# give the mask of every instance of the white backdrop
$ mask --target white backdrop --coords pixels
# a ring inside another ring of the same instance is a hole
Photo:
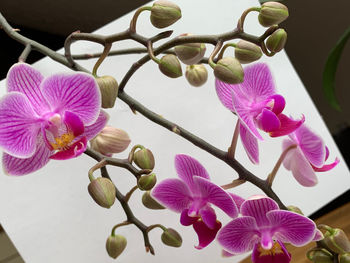
[[[86,156],[68,161],[51,161],[47,166],[33,174],[21,177],[8,177],[2,173],[0,177],[0,221],[22,256],[26,262],[40,263],[55,262],[112,262],[105,251],[105,241],[114,225],[126,219],[118,202],[109,210],[97,206],[89,196],[87,190],[88,181],[87,171],[95,162]],[[190,87],[184,77],[173,80],[162,75],[154,63],[148,63],[137,72],[127,85],[126,91],[156,112],[184,127],[222,149],[226,149],[230,143],[236,120],[232,113],[222,106],[216,96],[213,75],[209,74],[208,82],[201,88]],[[275,77],[278,92],[287,98],[286,113],[298,117],[305,113],[307,124],[320,134],[331,151],[331,162],[337,155],[342,161],[333,171],[318,174],[319,184],[312,188],[306,188],[299,185],[288,171],[281,167],[273,187],[284,203],[299,206],[307,215],[312,213],[348,189],[350,185],[349,172],[333,140],[309,96],[285,53],[281,52],[272,58],[263,58],[269,65]],[[176,177],[173,162],[175,154],[180,153],[188,154],[199,160],[207,169],[213,181],[219,184],[226,184],[236,177],[235,172],[224,163],[192,145],[184,139],[149,121],[140,114],[134,115],[122,101],[118,100],[116,109],[109,110],[111,117],[109,124],[127,130],[132,140],[132,144],[142,144],[151,149],[156,157],[156,173],[159,181],[168,177]],[[142,234],[133,225],[120,228],[117,232],[126,236],[128,240],[128,246],[122,255],[118,258],[119,262],[201,262],[205,263],[220,262],[238,262],[241,257],[227,259],[221,258],[219,245],[215,242],[201,252],[193,248],[197,243],[196,235],[191,227],[184,227],[179,224],[179,215],[169,211],[151,211],[144,208],[140,202],[141,193],[137,192],[132,198],[130,202],[136,215],[147,224],[160,223],[178,230],[182,235],[184,241],[182,247],[177,249],[166,247],[160,242],[160,229],[150,232],[151,240],[156,252],[156,257],[144,253]],[[198,34],[211,34],[228,31],[235,27],[237,19],[245,9],[259,4],[254,0],[222,0],[218,1],[204,0],[175,0],[182,9],[183,18],[170,28],[175,30],[174,36],[187,32]],[[260,166],[255,166],[250,163],[239,141],[237,158],[254,173],[263,178],[270,172],[281,151],[281,138],[273,139],[266,136],[266,140],[260,144]],[[113,75],[119,82],[130,66],[140,55],[110,57],[99,69],[100,75]],[[110,173],[114,181],[124,192],[134,185],[135,181],[131,175],[122,169],[112,168]],[[110,34],[126,29],[133,14],[129,14],[97,30],[101,34]],[[47,58],[33,65],[46,75],[69,70]],[[153,29],[148,19],[148,14],[142,13],[137,28],[139,32],[149,36],[159,31]],[[90,53],[102,50],[100,46],[77,41],[72,48],[73,53]],[[247,183],[232,190],[238,194],[246,197],[262,192],[254,186]],[[257,24],[257,15],[253,14],[247,17],[246,31],[259,34],[265,30]],[[137,45],[128,40],[114,45],[112,49],[131,47]],[[92,69],[95,60],[81,62],[85,67]],[[0,86],[0,94],[5,95],[5,81],[1,81]],[[220,219],[226,223],[228,218],[219,212]],[[126,157],[127,153],[116,156]],[[208,46],[208,55],[212,48]]]

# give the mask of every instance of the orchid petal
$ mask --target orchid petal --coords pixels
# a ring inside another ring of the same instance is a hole
[[[252,255],[252,262],[255,263],[289,263],[291,260],[291,256],[283,244],[284,243],[276,242],[271,250],[266,250],[261,247],[259,243],[257,243],[254,247]]]
[[[243,216],[233,220],[221,229],[218,234],[217,239],[221,246],[230,253],[239,254],[247,252],[253,249],[254,245],[258,242],[260,238],[259,236],[260,234],[254,218],[252,217]]]
[[[231,111],[234,111],[232,103],[232,95],[233,87],[234,85],[226,83],[217,79],[215,81],[216,92],[219,99],[224,106]]]
[[[273,199],[266,197],[258,197],[260,198],[249,199],[244,202],[241,207],[241,214],[244,216],[250,216],[254,218],[255,218],[256,222],[259,227],[261,226],[265,226],[269,225],[269,221],[266,217],[266,213],[272,210],[277,210],[279,209],[278,205]]]
[[[235,203],[239,211],[240,211],[241,206],[245,200],[245,199],[240,196],[237,195],[232,193],[229,193],[229,194]]]
[[[157,201],[171,210],[177,212],[181,212],[185,209],[188,208],[192,201],[191,194],[190,190],[184,182],[178,179],[166,179],[156,185],[152,191],[152,195]]]
[[[231,217],[234,218],[238,216],[238,210],[236,205],[229,194],[223,189],[215,184],[206,179],[201,177],[195,176],[193,179],[194,183],[196,184],[201,195],[201,198],[206,201],[213,204],[218,207]]]
[[[7,91],[12,92],[16,91],[21,93],[25,95],[28,99],[31,105],[35,112],[39,115],[49,111],[49,106],[42,94],[40,88],[40,83],[42,82],[43,78],[42,74],[34,68],[28,64],[24,63],[15,63],[10,69],[7,75],[6,82],[7,80]]]
[[[74,112],[82,121],[86,125],[91,125],[96,121],[101,107],[101,95],[97,84],[95,80],[92,76],[85,73],[78,73],[74,74],[59,74],[48,77],[42,82],[41,87],[42,92],[54,112],[62,114],[65,111]]]
[[[221,252],[222,257],[231,257],[237,255],[232,253],[231,253],[223,249],[222,250],[222,254]]]
[[[319,168],[312,166],[314,167],[312,167],[315,172],[323,172],[328,171],[334,168],[340,161],[337,157],[334,162],[329,164],[323,165],[323,166]]]
[[[87,140],[89,140],[95,137],[106,125],[108,121],[109,117],[109,116],[105,111],[101,110],[97,119],[94,123],[90,125],[85,127],[84,136],[86,136]]]
[[[326,155],[326,152],[324,143],[320,136],[317,135],[312,131],[305,125],[300,126],[295,132],[296,137],[299,143],[299,146],[307,160],[314,166],[320,168],[324,163]]]
[[[297,129],[304,123],[305,119],[304,115],[300,120],[294,120],[290,118],[283,114],[280,114],[276,116],[278,117],[278,118],[281,123],[281,125],[279,129],[274,131],[272,131],[268,134],[272,137],[277,137],[287,135],[293,132]]]
[[[259,126],[259,128],[266,132],[272,132],[279,129],[281,125],[281,123],[275,113],[269,110],[265,109],[263,109],[261,113],[256,117],[256,120]]]
[[[291,169],[293,158],[293,154],[287,154],[284,159],[283,162],[284,167],[288,170],[292,170]],[[297,143],[294,141],[290,139],[284,139],[282,143],[282,150],[284,151],[290,147],[294,145],[295,146],[297,146]],[[290,149],[289,151],[293,150],[294,149]]]
[[[73,113],[69,111],[66,111],[64,114],[64,122],[69,130],[70,131],[74,133],[72,134],[76,137],[84,133],[84,125],[83,123],[78,116]]]
[[[209,176],[207,172],[203,166],[195,159],[190,156],[182,154],[179,154],[175,156],[175,167],[178,175],[180,179],[181,179],[187,184],[191,191],[195,193],[196,191],[196,186],[193,182],[193,176],[199,176],[204,178],[209,179]]]
[[[325,152],[326,152],[325,156],[325,160],[326,162],[328,158],[330,153],[329,154],[329,150],[327,146],[325,146]]]
[[[50,159],[59,160],[65,160],[77,157],[81,155],[86,149],[87,145],[87,141],[86,137],[82,137],[82,138],[78,140],[78,141],[71,145],[65,150],[59,151],[51,156],[50,155]]]
[[[6,174],[17,176],[28,174],[40,169],[48,163],[49,157],[52,153],[45,145],[40,137],[37,144],[36,150],[32,156],[28,158],[17,158],[10,155],[4,153],[2,159],[3,164],[3,168]]]
[[[36,149],[36,145],[38,134],[41,128],[41,121],[32,108],[28,99],[23,93],[16,92],[12,92],[5,95],[0,101],[0,145],[4,150],[7,153],[15,157],[22,158],[27,158],[32,156]]]
[[[269,219],[271,227],[275,230],[274,237],[282,242],[286,242],[298,247],[303,246],[312,241],[315,236],[316,226],[314,222],[310,219],[306,217],[296,213],[290,211],[278,210],[267,212],[266,217]]]
[[[248,156],[248,157],[253,164],[258,164],[259,162],[259,148],[257,139],[251,134],[249,130],[247,130],[245,126],[241,124],[239,124],[240,126],[240,137],[244,148]]]
[[[203,221],[210,229],[214,229],[216,226],[216,215],[214,209],[209,206],[206,206],[201,209],[200,208],[199,214],[200,214]]]
[[[209,228],[208,227],[202,220],[199,220],[193,224],[193,227],[198,236],[199,242],[199,244],[194,248],[200,249],[204,248],[210,244],[215,238],[217,233],[221,227],[221,223],[218,221],[216,221],[216,224],[214,228],[213,229]]]
[[[245,91],[249,96],[251,98],[256,102],[256,99],[261,100],[269,97],[270,96],[275,94],[275,86],[272,75],[267,64],[261,63],[255,63],[255,64],[248,66],[244,68],[244,82],[239,85],[241,85],[241,89]]]
[[[200,217],[192,217],[188,216],[189,209],[184,209],[181,213],[180,219],[180,223],[185,226],[188,226],[194,224],[198,219],[199,221]]]
[[[313,240],[311,241],[319,241],[323,239],[324,239],[324,235],[323,234],[321,230],[320,232],[320,230],[316,228],[315,234]]]
[[[305,157],[299,148],[297,148],[289,151],[283,163],[284,165],[287,170],[291,170],[293,175],[298,182],[302,185],[308,187],[310,187],[316,185],[318,181],[314,171],[311,165]]]
[[[278,94],[276,94],[271,96],[268,98],[273,100],[273,106],[271,110],[277,115],[281,113],[285,107],[285,103],[286,104],[285,100],[283,96]]]
[[[234,110],[237,114],[240,120],[242,125],[244,125],[246,129],[248,129],[251,134],[257,138],[261,140],[263,140],[262,136],[260,134],[257,129],[256,125],[254,121],[254,116],[251,111],[251,109],[249,105],[246,100],[239,96],[234,91],[233,96],[233,104]]]

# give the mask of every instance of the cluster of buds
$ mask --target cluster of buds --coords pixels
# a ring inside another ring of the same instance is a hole
[[[307,255],[310,260],[316,263],[333,263],[335,258],[341,263],[350,263],[350,242],[347,236],[343,230],[338,228],[333,228],[326,225],[320,225],[319,228],[327,231],[324,234],[324,238],[319,242],[320,246],[313,249],[309,251]]]

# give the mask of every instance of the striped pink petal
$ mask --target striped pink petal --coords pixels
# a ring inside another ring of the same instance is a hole
[[[40,89],[40,85],[43,80],[42,74],[34,68],[28,64],[24,63],[17,63],[12,66],[9,71],[6,78],[7,84],[7,89],[9,93],[15,91],[23,93],[28,99],[35,112],[40,115],[49,111],[50,109],[48,104],[42,94]]]
[[[159,183],[153,188],[152,192],[152,196],[160,203],[164,206],[176,212],[181,212],[185,209],[189,207],[192,201],[191,193],[189,189],[185,183],[181,180],[177,179],[165,179]]]
[[[34,111],[27,97],[23,93],[15,92],[7,93],[3,98],[0,99],[0,145],[4,150],[7,153],[15,157],[22,158],[27,158],[32,156],[36,149],[38,134],[41,128],[42,121]]]
[[[214,209],[209,206],[204,206],[204,207],[200,209],[199,214],[200,214],[203,221],[210,229],[214,229],[216,226],[216,215]]]
[[[108,121],[109,117],[109,116],[105,111],[101,110],[97,119],[94,123],[88,126],[85,126],[84,135],[87,139],[88,140],[90,140],[96,136],[106,125]]]
[[[4,153],[2,158],[3,168],[6,174],[11,175],[18,176],[28,174],[38,170],[47,164],[49,160],[49,158],[52,153],[45,145],[43,141],[41,136],[40,136],[37,143],[36,150],[32,156],[28,158],[17,158],[5,153]]]
[[[269,135],[272,137],[278,137],[287,135],[293,132],[297,129],[304,123],[305,119],[304,115],[300,120],[294,120],[291,118],[290,118],[283,114],[278,114],[277,116],[281,124],[279,129],[269,132]]]
[[[233,89],[234,85],[226,83],[217,79],[215,81],[216,92],[219,99],[224,106],[231,111],[234,111],[233,107],[232,96]]]
[[[247,129],[244,125],[240,124],[240,137],[244,148],[249,158],[253,164],[259,164],[259,150],[258,141]]]
[[[90,125],[94,123],[98,117],[101,105],[101,95],[97,84],[95,80],[92,76],[85,73],[77,73],[73,74],[59,74],[53,75],[45,79],[44,80],[41,85],[41,89],[44,96],[48,102],[53,112],[62,114],[66,111],[72,112],[80,118],[85,125]]]

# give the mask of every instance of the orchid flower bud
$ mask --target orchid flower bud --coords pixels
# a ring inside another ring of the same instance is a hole
[[[204,43],[187,43],[185,44],[179,45],[174,48],[176,54],[181,61],[185,64],[190,65],[197,64],[203,57],[205,53],[206,49],[206,47]],[[183,34],[182,36],[191,35],[189,34]]]
[[[175,4],[169,1],[163,0],[157,0],[153,5],[151,9],[151,14],[150,18],[152,25],[156,27],[157,28],[163,28],[167,27],[171,25],[181,18],[181,9]]]
[[[176,78],[182,76],[182,70],[181,65],[178,59],[175,55],[169,54],[167,54],[160,59],[159,68],[162,73],[167,76],[171,78]]]
[[[147,191],[143,194],[142,198],[142,202],[143,204],[146,208],[156,210],[165,209],[165,207],[160,204],[153,198],[152,197],[149,191]]]
[[[133,160],[136,164],[136,165],[142,169],[148,169],[153,170],[155,163],[154,157],[152,153],[149,149],[144,148],[140,150],[139,150],[134,153]]]
[[[109,126],[105,126],[99,134],[94,138],[90,141],[91,147],[92,149],[101,153],[108,156],[112,155],[114,153],[119,153],[125,150],[129,145],[131,141],[128,134],[124,130],[116,128]]]
[[[197,87],[201,86],[202,85],[206,82],[208,77],[208,73],[206,68],[203,64],[199,64],[197,65],[191,65],[186,67],[186,72],[185,74],[186,78],[191,85]]]
[[[111,76],[103,76],[101,77],[97,77],[96,80],[100,89],[102,102],[102,108],[113,108],[118,94],[118,89],[119,87],[117,82],[116,79]]]
[[[115,259],[123,252],[127,244],[127,241],[125,237],[121,235],[112,235],[110,236],[109,236],[106,242],[106,249],[109,256]]]
[[[137,183],[139,189],[144,191],[148,191],[152,189],[155,185],[157,181],[156,175],[153,173],[150,174],[141,176],[138,180]]]
[[[269,27],[280,23],[287,19],[289,15],[288,8],[284,5],[278,2],[267,2],[263,4],[262,4],[258,18],[260,24],[265,27]]]
[[[297,213],[301,215],[304,215],[300,208],[299,208],[295,206],[291,205],[286,208],[289,210],[289,211]]]
[[[260,47],[250,42],[244,40],[240,40],[237,44],[235,48],[235,57],[243,64],[250,63],[260,59],[262,55],[262,51],[261,51]]]
[[[309,259],[315,263],[333,263],[333,256],[330,252],[325,249],[319,249],[321,250],[314,251],[311,253],[311,257]]]
[[[171,228],[168,228],[162,233],[161,238],[162,242],[166,245],[174,247],[180,247],[182,244],[182,239],[179,233],[175,230]]]
[[[286,43],[287,39],[287,34],[285,30],[283,29],[279,29],[277,30],[269,36],[266,42],[266,46],[271,52],[275,52],[276,53],[282,50],[284,47]]]
[[[96,203],[102,207],[107,208],[109,208],[114,204],[116,196],[116,192],[115,187],[111,180],[108,179],[108,178],[100,177],[99,178],[92,180],[88,186],[88,191],[90,195]]]
[[[350,253],[348,253],[340,255],[339,262],[340,263],[350,263]]]
[[[224,57],[217,62],[217,64],[214,69],[214,75],[220,80],[227,83],[231,84],[235,84],[243,82],[244,76],[244,72],[242,67],[240,63],[236,58],[230,57]]]
[[[338,254],[350,253],[350,242],[347,236],[343,230],[338,228],[333,229],[329,227],[329,230],[324,234],[325,238],[323,239],[324,245],[325,243],[328,248],[328,249]]]

